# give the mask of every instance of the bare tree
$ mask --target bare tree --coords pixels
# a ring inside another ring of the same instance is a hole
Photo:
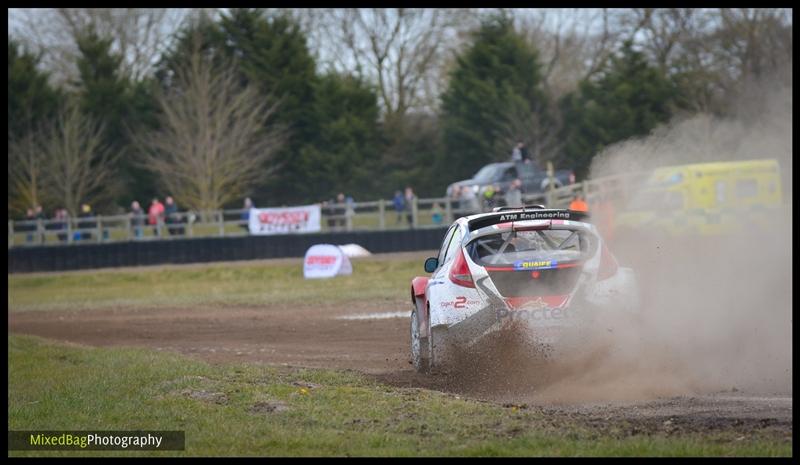
[[[544,87],[550,95],[557,98],[576,89],[579,82],[593,75],[601,69],[622,41],[632,33],[626,25],[624,12],[619,10],[601,9],[520,9],[513,11],[515,18],[515,27],[539,53],[543,68]]]
[[[123,74],[131,79],[137,81],[150,74],[162,53],[170,44],[173,33],[188,14],[188,10],[180,9],[138,8],[58,8],[54,9],[15,9],[9,11],[9,30],[26,43],[43,54],[42,66],[51,71],[53,79],[59,84],[68,85],[77,75],[76,61],[79,55],[77,39],[91,25],[101,37],[113,39],[113,51],[123,56]]]
[[[637,42],[665,72],[685,82],[686,104],[694,111],[723,113],[730,110],[730,102],[742,101],[738,97],[768,75],[788,83],[791,79],[792,41],[791,14],[789,9],[742,9],[633,9],[628,16],[628,22],[641,25]]]
[[[255,185],[272,171],[267,168],[267,162],[285,141],[284,130],[265,127],[266,122],[277,109],[277,105],[263,96],[253,87],[242,87],[233,65],[216,65],[201,53],[199,43],[195,41],[194,49],[184,66],[176,70],[174,83],[171,88],[157,96],[161,112],[159,130],[134,136],[141,150],[144,165],[158,175],[164,188],[190,208],[203,212],[220,208],[232,200],[246,196]]]
[[[9,209],[23,212],[27,209],[40,205],[44,202],[43,183],[45,152],[40,140],[41,132],[28,131],[21,138],[13,139],[9,133],[8,162],[8,179],[11,196],[9,200]]]
[[[734,80],[743,84],[759,78],[777,69],[781,69],[792,60],[792,42],[791,11],[784,9],[762,9],[743,8],[739,9],[719,9],[720,26],[710,38],[715,47],[719,60],[730,70]]]
[[[104,126],[91,117],[82,113],[77,103],[71,101],[61,111],[53,123],[40,134],[44,158],[45,188],[54,199],[58,199],[72,215],[77,215],[81,203],[100,204],[112,198],[119,186],[114,176],[117,154],[112,152],[104,142]]]
[[[309,36],[312,47],[320,61],[333,70],[351,72],[375,84],[384,114],[387,119],[404,116],[408,110],[430,110],[436,107],[438,96],[442,89],[442,69],[448,58],[447,54],[464,41],[464,29],[474,25],[475,11],[464,9],[335,9],[292,11]]]

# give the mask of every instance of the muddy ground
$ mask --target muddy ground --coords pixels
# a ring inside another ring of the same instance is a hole
[[[593,380],[582,380],[581,390],[569,385],[567,369],[580,369],[580,365],[565,367],[546,360],[527,361],[521,364],[494,364],[492,360],[468,360],[453,372],[422,375],[415,372],[409,359],[409,319],[398,317],[359,320],[340,318],[347,315],[405,311],[406,304],[397,301],[392,308],[378,308],[364,303],[313,307],[276,306],[269,309],[248,307],[210,306],[191,308],[125,309],[9,312],[9,332],[96,346],[140,346],[167,351],[175,351],[212,362],[245,361],[279,365],[357,370],[382,382],[401,387],[421,387],[497,403],[569,417],[599,430],[613,429],[616,434],[711,432],[732,432],[744,438],[753,434],[790,439],[792,434],[792,398],[790,392],[747,392],[733,386],[724,390],[700,391],[686,385],[657,382],[660,389],[625,390],[626,381],[596,393],[592,388]]]

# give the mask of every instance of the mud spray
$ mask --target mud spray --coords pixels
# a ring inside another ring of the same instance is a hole
[[[791,394],[792,250],[791,238],[792,86],[770,83],[759,85],[734,107],[739,109],[735,118],[719,119],[704,115],[674,121],[643,139],[632,140],[613,146],[597,156],[590,171],[593,178],[686,163],[758,159],[778,159],[782,173],[784,211],[775,217],[769,230],[703,240],[691,236],[675,238],[629,237],[611,244],[622,265],[631,267],[637,272],[643,305],[637,315],[607,314],[563,340],[556,348],[557,356],[547,360],[532,356],[526,333],[517,331],[500,336],[487,347],[464,352],[451,377],[461,390],[504,401],[560,403],[646,400],[659,397],[739,390],[756,394]]]

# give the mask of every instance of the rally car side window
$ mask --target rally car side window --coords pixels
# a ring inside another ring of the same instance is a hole
[[[438,256],[439,267],[444,263],[444,259],[455,229],[458,227],[455,223],[447,232],[444,237]]]
[[[443,263],[449,262],[455,255],[456,250],[461,247],[461,241],[462,237],[461,228],[456,227],[455,231],[446,250]]]

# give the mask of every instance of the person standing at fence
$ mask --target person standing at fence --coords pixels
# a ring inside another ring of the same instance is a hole
[[[452,188],[448,202],[450,202],[450,206],[452,211],[456,212],[461,209],[461,187],[455,184]],[[458,216],[458,214],[455,215]]]
[[[574,197],[568,208],[571,210],[581,212],[588,213],[589,210],[588,205],[585,201],[582,194],[579,191]]]
[[[43,222],[47,219],[44,213],[42,205],[35,205],[34,212],[36,223],[34,226],[34,230],[36,231],[36,235],[39,243],[44,243],[45,239],[44,231],[45,227]]]
[[[239,219],[243,222],[239,225],[246,230],[249,231],[249,227],[250,211],[251,208],[255,208],[251,198],[247,197],[244,200],[243,210]]]
[[[153,228],[154,233],[157,237],[159,235],[160,225],[163,225],[164,213],[165,209],[163,204],[157,198],[153,198],[148,213],[148,222]]]
[[[433,204],[431,211],[431,217],[433,225],[441,225],[444,219],[443,212],[441,205],[437,202]]]
[[[55,211],[54,219],[56,220],[55,229],[67,231],[68,227],[69,217],[68,211],[64,208],[60,208]],[[67,232],[61,232],[57,234],[58,239],[62,242],[67,241],[68,236]]]
[[[335,203],[335,199],[329,199],[321,202],[321,213],[326,219],[327,226],[329,231],[334,231],[336,226],[336,220],[333,215],[335,214],[335,210],[333,206]]]
[[[346,197],[344,193],[340,192],[336,198],[336,205],[334,211],[334,215],[336,216],[335,225],[337,226],[337,230],[344,230],[346,222]]]
[[[74,235],[75,240],[92,240],[92,230],[97,227],[91,207],[88,203],[81,204],[81,211],[78,217],[83,219],[78,222],[78,228],[82,231],[76,231]]]
[[[165,199],[164,213],[165,217],[165,222],[169,225],[167,228],[170,235],[183,235],[183,227],[179,226],[171,226],[174,225],[179,225],[181,222],[180,214],[178,212],[178,208],[172,196],[167,196]]]
[[[346,207],[345,214],[345,226],[348,231],[352,229],[352,225],[353,219],[355,215],[355,201],[352,196],[348,195],[345,200]]]
[[[483,211],[488,211],[494,208],[495,204],[497,203],[497,199],[500,191],[499,186],[491,185],[486,187],[483,193]]]
[[[518,207],[523,205],[522,196],[522,181],[518,178],[513,180],[505,195],[505,201],[507,206],[512,207]]]
[[[463,186],[460,191],[460,214],[462,215],[470,213],[477,213],[480,209],[479,201],[477,197],[476,190],[471,186]]]
[[[405,210],[405,200],[403,194],[400,190],[395,191],[393,201],[392,199],[393,207],[397,213],[396,220],[396,224],[400,224],[402,220],[403,211]]]
[[[133,228],[135,238],[138,239],[143,236],[143,229],[145,217],[145,213],[138,201],[134,200],[131,205],[131,224]]]
[[[410,186],[406,186],[405,191],[404,197],[406,208],[407,213],[406,215],[409,227],[414,228],[413,220],[414,212],[414,207],[416,196]]]
[[[24,219],[25,225],[23,226],[18,226],[16,230],[23,231],[27,231],[26,238],[26,242],[31,243],[34,239],[34,234],[31,232],[34,231],[36,227],[35,223],[36,219],[33,207],[26,210],[26,215]]]

